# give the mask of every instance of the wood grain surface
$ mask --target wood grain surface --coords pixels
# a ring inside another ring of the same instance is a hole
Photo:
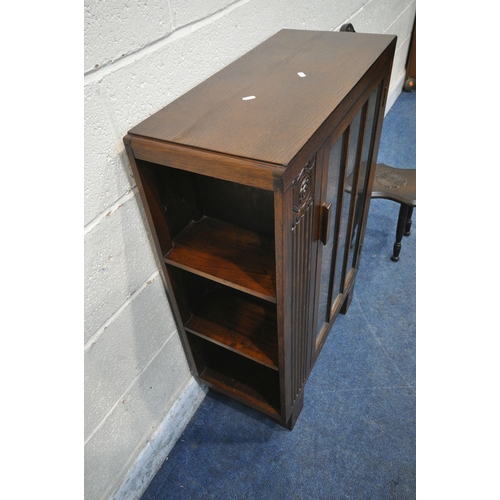
[[[129,131],[131,134],[281,165],[286,165],[344,98],[393,40],[395,36],[352,33],[297,30],[282,30]],[[254,99],[242,100],[253,95]]]
[[[191,223],[174,241],[174,247],[165,257],[166,262],[192,272],[272,302],[276,303],[276,281],[274,243],[273,238],[240,228],[231,224],[204,217],[198,222]]]
[[[209,340],[271,368],[277,370],[278,366],[277,323],[276,306],[248,295],[220,287],[220,289],[207,295],[201,303],[195,310],[192,316],[185,326],[187,330]]]

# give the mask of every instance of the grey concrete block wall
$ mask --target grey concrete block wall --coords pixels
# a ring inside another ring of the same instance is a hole
[[[93,341],[86,351],[85,362],[85,438],[87,439],[92,432],[105,418],[107,414],[128,389],[131,384],[140,376],[154,357],[176,333],[176,326],[170,311],[164,307],[166,298],[161,278],[157,272],[139,291],[135,300],[129,301],[107,326],[106,330],[95,336]],[[181,366],[184,377],[188,375],[187,366]]]
[[[95,223],[90,226],[84,235],[85,265],[85,281],[84,285],[85,301],[84,307],[85,315],[85,341],[89,340],[92,336],[152,274],[156,268],[156,263],[149,245],[148,237],[144,230],[139,208],[135,196],[131,196],[116,207],[112,208]]]
[[[85,1],[85,71],[101,66],[135,51],[165,36],[173,29],[170,17],[170,11],[168,2],[163,0],[154,0],[149,2],[103,1]]]
[[[234,2],[231,0],[212,0],[208,2],[202,2],[198,1],[192,2],[187,2],[184,0],[170,0],[171,10],[172,8],[173,27],[178,28],[202,19],[211,15],[227,7]]]
[[[131,470],[140,471],[140,454],[148,447],[149,463],[156,452],[153,446],[155,431],[169,424],[169,442],[183,430],[175,426],[184,425],[172,409],[191,388],[181,413],[189,416],[201,399],[193,393],[192,379],[158,270],[158,265],[144,221],[136,188],[121,139],[129,129],[281,29],[338,30],[343,23],[352,22],[357,31],[397,34],[398,40],[390,92],[397,95],[402,84],[415,9],[415,0],[236,0],[198,0],[187,2],[179,0],[159,0],[140,2],[85,0],[85,186],[84,198],[85,272],[85,497],[89,500],[112,498],[117,491],[125,498],[138,498],[139,491],[127,493],[121,485],[146,484],[145,480],[130,479]]]

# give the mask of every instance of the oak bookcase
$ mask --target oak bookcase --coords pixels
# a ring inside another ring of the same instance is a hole
[[[303,406],[304,386],[337,315],[347,311],[353,292],[362,246],[396,40],[396,36],[284,29],[130,130],[124,141],[158,255],[167,292],[193,373],[207,386],[248,405],[292,429]],[[363,179],[364,185],[347,193],[344,180],[351,175],[354,187]]]

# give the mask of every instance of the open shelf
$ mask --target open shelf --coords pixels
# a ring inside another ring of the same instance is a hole
[[[220,288],[207,294],[195,310],[191,318],[186,322],[185,327],[188,331],[275,370],[278,370],[277,323],[276,306],[256,298],[225,287]]]
[[[232,352],[215,344],[188,333],[200,378],[210,387],[252,406],[274,417],[279,417],[280,400],[279,387],[279,376],[278,372]]]
[[[203,217],[199,222],[193,221],[174,239],[172,250],[164,257],[167,263],[271,302],[276,303],[275,251],[273,238],[208,217]]]

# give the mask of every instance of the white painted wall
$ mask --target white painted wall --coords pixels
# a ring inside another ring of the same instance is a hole
[[[85,0],[85,208],[84,217],[85,253],[85,499],[92,500],[113,498],[138,499],[204,397],[205,391],[191,376],[162,283],[149,235],[144,226],[137,191],[124,150],[122,138],[130,128],[283,28],[323,30],[338,30],[343,23],[352,22],[357,32],[387,33],[399,35],[392,78],[390,103],[394,101],[401,90],[415,9],[415,0],[236,0],[143,0],[139,2]]]

